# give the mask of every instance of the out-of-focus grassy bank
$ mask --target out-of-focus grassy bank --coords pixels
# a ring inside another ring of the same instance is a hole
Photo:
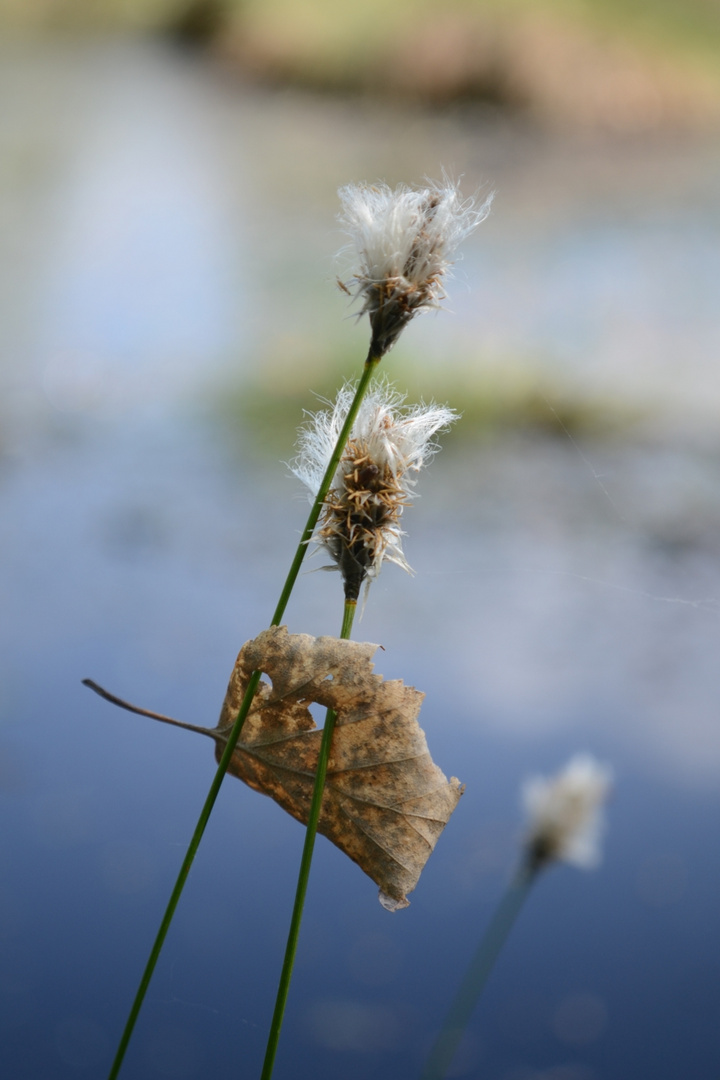
[[[0,17],[6,29],[49,32],[126,31],[171,33],[212,49],[225,64],[252,78],[339,92],[363,92],[439,104],[470,99],[522,110],[542,119],[628,131],[665,127],[703,127],[720,125],[720,6],[710,0],[447,0],[441,5],[424,0],[367,0],[361,5],[342,5],[331,0],[106,0],[99,5],[86,0],[4,0]]]
[[[653,432],[656,419],[649,404],[645,409],[635,402],[579,392],[568,384],[556,381],[531,366],[515,365],[501,372],[496,368],[488,370],[481,364],[472,365],[472,377],[424,368],[420,374],[409,365],[393,364],[391,378],[395,388],[406,393],[408,402],[432,401],[446,402],[460,410],[462,421],[443,438],[443,443],[460,438],[491,440],[511,434],[556,437],[566,440],[581,437],[610,442],[622,439],[640,439]],[[221,420],[227,433],[240,433],[244,451],[273,459],[291,454],[290,433],[294,432],[305,409],[321,410],[336,398],[337,386],[337,356],[312,378],[312,396],[300,378],[264,379],[261,373],[253,380],[222,388],[207,401],[208,415]],[[352,356],[353,363],[340,364],[349,379],[357,372],[357,356]]]

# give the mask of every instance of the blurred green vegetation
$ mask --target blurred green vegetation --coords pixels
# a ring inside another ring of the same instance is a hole
[[[445,0],[441,7],[430,0],[364,0],[363,5],[339,4],[334,0],[104,0],[100,4],[92,0],[2,0],[0,14],[3,26],[45,29],[73,29],[162,30],[187,25],[248,28],[267,27],[284,36],[298,32],[297,45],[301,50],[309,40],[317,53],[340,54],[354,63],[367,59],[427,18],[488,17],[512,21],[527,15],[542,16],[603,28],[625,36],[661,41],[673,49],[684,47],[716,55],[720,49],[720,5],[714,0]]]
[[[84,0],[0,0],[0,28],[44,33],[129,32],[162,34],[208,49],[224,66],[250,78],[335,92],[358,92],[412,99],[432,104],[471,99],[533,111],[544,117],[628,130],[662,126],[718,126],[720,119],[720,4],[715,0],[447,0],[441,5],[425,0],[364,0],[363,4],[339,4],[334,0],[105,0],[100,4]]]
[[[388,51],[424,23],[435,26],[459,20],[469,26],[476,20],[487,20],[489,24],[522,25],[523,20],[549,18],[553,24],[574,24],[633,40],[654,43],[673,51],[684,49],[716,58],[720,50],[720,5],[713,0],[446,0],[441,6],[430,0],[365,0],[362,5],[339,5],[333,0],[229,0],[223,5],[229,25],[235,20],[249,28],[266,28],[272,33],[294,38],[298,51],[309,47],[317,55],[325,56],[328,63],[368,64],[375,57]]]
[[[452,370],[442,365],[418,364],[397,354],[384,372],[398,392],[406,394],[408,404],[434,401],[448,405],[461,414],[461,419],[442,440],[493,440],[517,433],[542,435],[564,439],[579,437],[612,440],[639,431],[652,415],[627,401],[574,390],[566,381],[554,380],[534,365],[515,360],[502,365],[479,362]],[[344,380],[354,380],[358,373],[357,355],[348,350],[346,355],[328,356],[310,372],[301,362],[296,369],[296,378],[285,368],[281,378],[273,362],[262,363],[254,380],[218,388],[211,397],[210,412],[231,433],[235,433],[245,455],[286,460],[292,456],[296,430],[308,415],[329,406]]]

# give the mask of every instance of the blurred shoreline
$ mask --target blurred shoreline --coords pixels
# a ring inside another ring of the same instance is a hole
[[[163,0],[108,2],[99,8],[82,0],[28,4],[5,0],[0,9],[0,32],[7,42],[14,36],[136,35],[161,37],[207,53],[224,73],[255,84],[297,88],[440,108],[459,103],[475,103],[546,126],[634,133],[661,130],[720,130],[720,12],[695,0],[649,6],[642,0],[630,0],[625,5],[527,0],[502,5],[498,0],[452,0],[440,10],[419,0],[398,0],[390,6],[369,0],[359,10],[328,5],[325,0],[290,3],[286,0]]]

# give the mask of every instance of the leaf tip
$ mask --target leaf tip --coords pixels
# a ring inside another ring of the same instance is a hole
[[[390,896],[380,889],[378,895],[379,902],[384,909],[391,912],[395,912],[406,908],[410,906],[410,901],[404,896],[401,898],[395,898]]]

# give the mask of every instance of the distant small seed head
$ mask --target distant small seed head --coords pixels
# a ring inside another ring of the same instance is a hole
[[[523,799],[529,820],[526,842],[526,851],[529,864],[533,869],[538,869],[558,859],[583,868],[591,868],[599,863],[601,856],[601,840],[604,829],[603,808],[611,789],[612,771],[589,755],[576,755],[556,777],[547,778],[539,776],[527,781],[523,788]]]

